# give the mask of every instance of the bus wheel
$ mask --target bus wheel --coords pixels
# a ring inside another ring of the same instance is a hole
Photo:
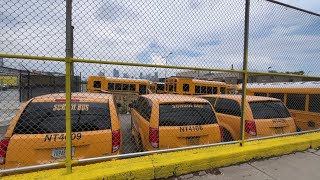
[[[297,126],[296,129],[297,132],[300,132],[301,130],[301,128]]]
[[[223,142],[226,142],[233,141],[232,135],[231,134],[227,129],[223,128]]]
[[[138,141],[136,145],[137,152],[143,152],[143,146],[142,141],[139,133],[138,140]]]

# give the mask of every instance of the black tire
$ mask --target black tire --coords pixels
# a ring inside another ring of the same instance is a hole
[[[131,122],[130,120],[131,124],[130,122],[131,128],[131,133],[133,130],[133,121],[131,116]]]
[[[140,135],[138,137],[138,141],[136,145],[137,152],[143,152],[144,150],[143,151],[143,146],[142,141]]]
[[[297,126],[296,129],[297,132],[301,132],[301,128]]]
[[[226,142],[233,141],[232,135],[231,134],[227,129],[223,128],[223,142]]]

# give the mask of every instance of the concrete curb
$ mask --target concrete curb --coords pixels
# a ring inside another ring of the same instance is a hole
[[[235,164],[255,159],[263,158],[291,153],[297,151],[303,151],[309,148],[316,148],[320,147],[320,132],[284,137],[248,142],[241,148],[238,144],[222,145],[213,147],[190,150],[152,155],[134,158],[110,161],[82,166],[73,167],[73,173],[68,175],[65,174],[66,170],[63,168],[59,169],[47,170],[22,174],[3,177],[3,179],[147,179],[164,178],[176,175],[177,176],[188,173]]]

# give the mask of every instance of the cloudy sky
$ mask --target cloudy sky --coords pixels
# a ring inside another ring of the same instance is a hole
[[[178,1],[166,0],[158,1],[140,0],[78,0],[73,2],[74,50],[74,56],[78,58],[154,64],[164,64],[177,66],[206,67],[224,69],[230,69],[232,65],[236,69],[242,69],[243,51],[244,11],[244,0],[182,0]],[[249,55],[249,69],[253,71],[267,71],[269,66],[273,70],[284,72],[289,71],[304,71],[310,75],[320,75],[318,68],[320,64],[320,17],[314,16],[262,0],[251,0]],[[22,0],[18,1],[4,0],[0,2],[0,24],[1,40],[0,49],[1,53],[7,53],[59,57],[64,57],[65,51],[65,0]],[[80,64],[75,64],[76,73],[91,74],[95,75],[101,70],[111,77],[113,68],[117,68],[120,72],[136,76],[141,72],[146,74],[158,71],[160,76],[173,75],[180,70],[167,70],[156,68],[145,68]],[[64,70],[63,63],[37,62],[29,63],[4,59],[7,65],[19,66],[20,62],[26,68],[50,71],[60,71]],[[281,0],[283,2],[318,13],[320,13],[320,0]]]

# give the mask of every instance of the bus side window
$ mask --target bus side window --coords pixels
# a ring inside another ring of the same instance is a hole
[[[233,100],[229,99],[220,98],[215,101],[217,101],[214,107],[215,111],[218,113],[228,114],[234,116],[240,116],[241,114],[240,104],[237,102]]]
[[[185,92],[189,92],[189,84],[183,84],[183,91]]]
[[[93,85],[95,89],[96,88],[101,88],[101,81],[94,81]]]
[[[213,87],[209,86],[207,90],[208,95],[209,94],[213,94]]]
[[[200,94],[200,86],[195,86],[195,92],[196,94]]]
[[[127,84],[123,84],[122,86],[122,90],[127,91],[129,90],[129,85]]]
[[[221,94],[225,94],[225,89],[227,88],[223,87],[220,87],[220,92]]]
[[[114,89],[114,83],[108,83],[108,89],[109,91],[113,91]]]
[[[173,85],[169,85],[169,90],[167,91],[172,92],[173,92]]]
[[[254,93],[254,96],[262,96],[267,97],[267,93]]]
[[[309,97],[309,111],[312,112],[316,112],[320,113],[320,94],[310,94]]]
[[[135,84],[130,84],[130,91],[135,91],[136,89],[136,88]]]
[[[201,94],[206,94],[207,93],[206,88],[208,87],[204,86],[201,86]]]
[[[121,90],[122,88],[121,89],[122,84],[118,83],[116,83],[115,86],[115,90]]]
[[[144,85],[140,84],[139,87],[139,94],[141,95],[142,94],[146,94],[146,85]]]
[[[166,89],[164,87],[166,86],[163,84],[157,84],[157,90],[162,91]]]
[[[218,88],[217,87],[213,87],[213,94],[217,94],[218,92]]]
[[[288,109],[299,110],[303,111],[305,110],[306,96],[307,95],[299,94],[287,94],[287,104],[286,104]]]

